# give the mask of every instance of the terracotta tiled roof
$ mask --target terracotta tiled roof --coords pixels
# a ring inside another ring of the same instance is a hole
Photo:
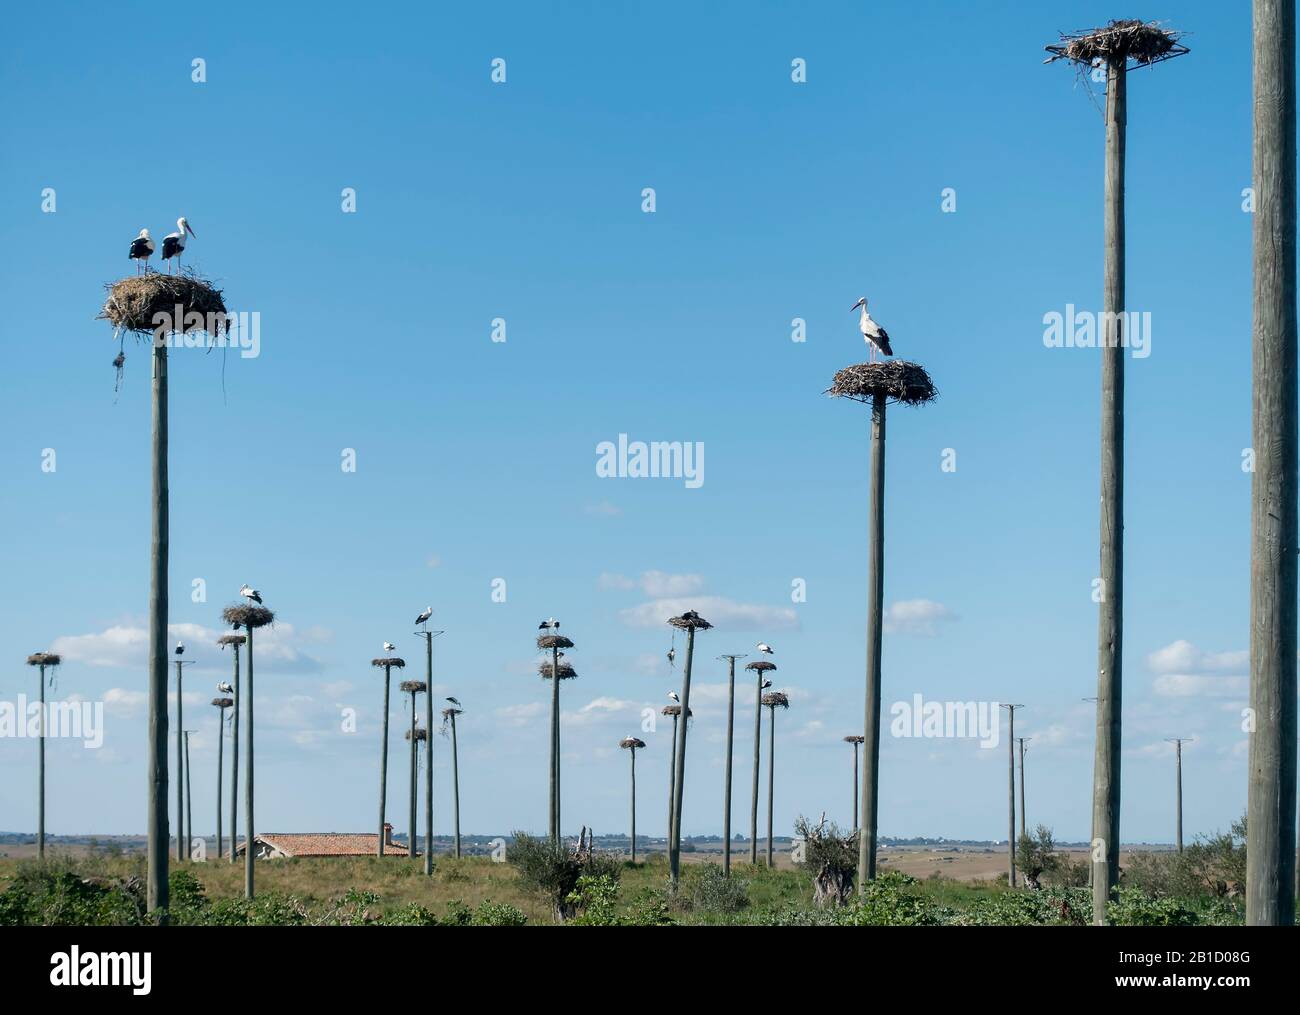
[[[259,833],[256,838],[264,841],[286,855],[293,857],[336,856],[359,856],[376,855],[378,846],[378,835],[374,833]],[[407,852],[407,843],[391,838],[386,845],[386,852]]]

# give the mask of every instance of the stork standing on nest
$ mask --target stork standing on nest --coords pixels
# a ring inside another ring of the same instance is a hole
[[[168,263],[168,271],[170,274],[170,261],[175,260],[179,272],[179,258],[186,245],[186,234],[197,238],[195,234],[185,218],[181,217],[177,221],[177,231],[166,235],[163,239],[161,255],[164,262]]]
[[[859,324],[859,328],[869,348],[870,362],[875,362],[875,352],[878,350],[886,356],[893,356],[892,350],[887,332],[869,315],[867,307],[868,299],[864,296],[851,308],[851,312],[861,307],[861,314]]]
[[[148,260],[155,250],[155,243],[150,237],[148,228],[143,228],[132,242],[130,247],[129,258],[137,261],[137,273],[148,273]]]

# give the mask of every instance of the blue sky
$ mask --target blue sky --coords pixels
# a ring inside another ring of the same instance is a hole
[[[720,831],[724,668],[713,657],[770,641],[793,707],[778,717],[776,827],[786,833],[800,812],[849,819],[849,734],[860,730],[863,700],[868,414],[822,395],[836,369],[865,357],[849,305],[865,293],[900,356],[925,364],[942,392],[935,405],[889,416],[884,700],[1019,701],[1031,818],[1071,840],[1087,836],[1095,679],[1099,366],[1096,350],[1045,348],[1043,315],[1100,304],[1103,125],[1096,103],[1066,66],[1042,66],[1043,44],[1116,13],[1102,3],[931,3],[507,4],[322,8],[309,19],[268,5],[18,9],[0,45],[0,240],[10,252],[0,283],[5,311],[3,565],[16,594],[0,617],[0,641],[11,646],[0,699],[36,692],[24,656],[50,646],[65,652],[57,693],[107,703],[105,747],[50,743],[50,831],[137,832],[145,827],[143,626],[148,601],[148,351],[127,340],[124,388],[114,397],[112,328],[93,318],[138,229],[166,234],[183,213],[196,229],[184,261],[222,286],[231,307],[261,314],[261,356],[222,355],[177,349],[171,363],[171,620],[200,662],[185,677],[199,828],[211,825],[216,717],[205,703],[230,662],[212,648],[221,608],[247,580],[280,618],[258,659],[258,824],[263,830],[369,829],[374,817],[380,683],[368,664],[386,638],[418,663],[410,618],[436,607],[438,688],[461,699],[462,827],[484,833],[545,827],[547,688],[534,672],[536,622],[559,616],[580,678],[564,685],[564,827],[626,830],[626,755],[615,746],[680,679],[667,665],[669,607],[695,603],[718,627],[699,638],[684,831]],[[1248,533],[1250,266],[1250,18],[1235,5],[1188,2],[1134,10],[1190,32],[1191,55],[1130,78],[1127,305],[1152,316],[1151,355],[1128,362],[1124,839],[1172,841],[1172,735],[1198,737],[1185,753],[1187,835],[1223,828],[1244,810]],[[1005,834],[1005,754],[964,740],[884,739],[881,833],[990,838]],[[617,437],[704,442],[706,481],[598,478],[595,447]],[[0,829],[35,827],[33,744],[0,739]],[[668,738],[662,725],[639,760],[640,831],[662,835]],[[738,708],[735,828],[746,828],[752,712]],[[394,734],[395,823],[405,827],[405,744]],[[447,745],[437,741],[438,829],[449,828]],[[343,708],[358,712],[357,734],[339,731]],[[807,321],[807,341],[791,342],[792,319]]]

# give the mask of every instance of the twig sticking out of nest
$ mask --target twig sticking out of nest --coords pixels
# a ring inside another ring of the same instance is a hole
[[[416,742],[422,742],[427,740],[427,731],[423,728],[416,728],[414,731]],[[407,729],[404,735],[405,739],[410,740],[412,731]]]
[[[547,650],[555,648],[565,649],[574,647],[574,643],[569,638],[559,635],[539,635],[537,638],[537,648],[540,650]]]
[[[672,626],[681,629],[707,630],[714,626],[693,611],[689,611],[680,616],[669,618],[668,623]]]
[[[246,643],[247,639],[245,635],[232,633],[223,635],[217,639],[217,644],[223,648],[230,645],[240,646]]]
[[[372,667],[385,668],[389,667],[396,668],[404,668],[406,664],[403,659],[396,657],[381,657],[372,659]]]
[[[901,360],[893,360],[885,362],[855,364],[836,372],[832,385],[825,393],[835,397],[843,397],[870,404],[878,394],[884,396],[886,401],[908,405],[923,405],[937,398],[937,391],[927,371],[918,364]]]
[[[61,664],[61,656],[57,654],[45,652],[38,652],[27,657],[26,664],[30,666],[57,666]]]
[[[783,692],[767,692],[762,697],[761,701],[763,706],[771,708],[780,707],[788,709],[789,705],[789,700],[787,694]]]
[[[646,747],[646,743],[638,738],[632,737],[626,737],[620,741],[619,746],[624,749],[642,749]]]
[[[233,698],[227,697],[217,697],[212,699],[211,704],[214,706],[224,710],[233,706],[234,702]]]
[[[274,613],[265,607],[248,604],[234,604],[224,608],[222,612],[223,620],[235,628],[258,628],[274,624]]]
[[[399,688],[402,693],[423,693],[426,689],[426,682],[419,680],[402,681]]]
[[[865,742],[865,737],[861,735],[850,735],[843,738],[843,742],[854,744],[861,744]]]
[[[1045,47],[1050,56],[1043,63],[1065,60],[1092,67],[1097,62],[1105,63],[1133,61],[1137,65],[1145,66],[1188,53],[1188,48],[1180,43],[1183,33],[1163,28],[1158,21],[1147,22],[1132,20],[1112,20],[1104,27],[1068,34],[1062,33],[1060,44]]]
[[[759,660],[746,664],[745,670],[755,671],[760,673],[778,669],[775,663],[765,660]]]
[[[566,662],[559,663],[559,676],[561,680],[575,678],[577,675],[573,666]],[[552,663],[547,660],[539,664],[538,671],[541,676],[545,679],[552,679]]]
[[[225,329],[228,313],[221,290],[217,289],[208,281],[192,274],[166,275],[152,272],[145,275],[128,277],[105,286],[108,295],[98,318],[108,320],[120,332],[154,334],[159,328],[158,315],[171,324],[165,332],[213,331],[219,333]],[[175,319],[179,306],[182,318],[178,323]]]
[[[682,706],[679,704],[671,704],[661,709],[661,714],[665,716],[674,717],[680,716],[682,712]],[[693,716],[693,708],[687,712],[688,718]]]

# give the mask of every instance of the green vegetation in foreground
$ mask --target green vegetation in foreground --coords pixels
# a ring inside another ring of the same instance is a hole
[[[843,908],[818,908],[813,903],[812,872],[735,865],[729,880],[714,863],[686,865],[677,896],[669,894],[667,859],[659,855],[635,866],[608,856],[557,883],[544,869],[545,849],[530,856],[531,872],[483,858],[438,858],[433,878],[423,877],[419,860],[367,858],[272,861],[258,864],[258,897],[251,903],[242,898],[242,868],[223,861],[174,865],[171,874],[172,922],[183,925],[336,925],[512,926],[554,924],[560,908],[571,925],[784,925],[895,926],[1082,925],[1091,917],[1088,888],[1053,884],[1038,890],[1009,891],[1003,882],[962,883],[936,876],[922,882],[898,873],[885,874]],[[73,860],[57,855],[45,861],[0,861],[0,925],[138,925],[152,922],[144,907],[144,857],[112,856]],[[1240,924],[1242,917],[1238,901],[1196,889],[1183,861],[1174,855],[1140,865],[1141,886],[1125,886],[1110,912],[1114,923],[1151,926]],[[1192,885],[1192,896],[1170,895],[1168,888]],[[566,894],[560,907],[554,895],[562,886]],[[539,879],[552,887],[535,887]]]

